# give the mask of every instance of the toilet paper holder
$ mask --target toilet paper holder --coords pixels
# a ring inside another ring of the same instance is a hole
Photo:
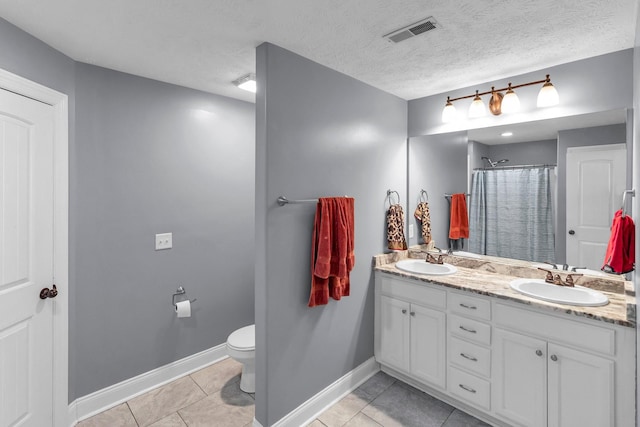
[[[172,304],[175,308],[177,303],[176,301],[176,297],[182,295],[186,294],[186,290],[182,287],[184,286],[179,286],[176,291],[172,296]],[[197,298],[192,299],[194,300],[190,300],[190,303],[196,302]]]

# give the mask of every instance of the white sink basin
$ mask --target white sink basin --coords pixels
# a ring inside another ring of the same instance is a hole
[[[417,274],[432,275],[448,275],[457,272],[457,268],[454,266],[446,263],[442,264],[433,264],[421,259],[405,259],[407,260],[402,260],[396,263],[396,267],[401,270]]]
[[[561,286],[547,283],[542,279],[517,279],[510,282],[510,287],[518,292],[531,297],[551,302],[568,305],[583,306],[602,306],[608,304],[609,300],[604,294],[595,290],[579,286],[571,287]]]

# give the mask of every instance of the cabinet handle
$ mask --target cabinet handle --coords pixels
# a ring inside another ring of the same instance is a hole
[[[477,331],[472,329],[469,329],[465,327],[462,325],[460,325],[459,328],[464,331],[475,334],[476,332],[477,334]]]
[[[407,310],[406,309],[402,309],[402,313],[405,314],[407,313]]]
[[[416,313],[414,312],[410,312],[411,317],[412,316],[415,316]]]
[[[536,349],[536,354],[537,356],[541,356],[543,355],[542,351],[538,349],[537,351]]]
[[[477,308],[476,306],[472,306],[464,304],[465,303],[460,303],[459,305],[464,308],[474,310],[478,309]]]
[[[460,353],[460,356],[471,361],[477,362],[478,360],[478,359],[472,356],[467,355],[464,353]]]
[[[470,392],[471,393],[476,393],[476,390],[472,388],[466,386],[462,384],[459,384],[459,387],[466,391]]]
[[[551,360],[555,362],[556,360],[557,362],[558,358],[555,354],[550,356]]]

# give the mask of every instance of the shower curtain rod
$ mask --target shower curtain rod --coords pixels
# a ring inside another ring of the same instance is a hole
[[[476,168],[472,169],[475,171],[496,170],[501,170],[522,169],[526,169],[546,167],[555,167],[558,165],[554,164],[534,164],[530,165],[522,165],[506,166],[488,167],[480,168]]]

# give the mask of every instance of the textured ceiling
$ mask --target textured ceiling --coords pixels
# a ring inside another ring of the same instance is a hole
[[[437,0],[137,0],[0,0],[0,16],[66,54],[75,60],[253,102],[255,96],[234,87],[230,81],[255,70],[255,47],[266,40],[405,99],[412,99],[632,47],[634,40],[637,0]],[[442,27],[398,44],[390,44],[381,36],[432,15]]]

